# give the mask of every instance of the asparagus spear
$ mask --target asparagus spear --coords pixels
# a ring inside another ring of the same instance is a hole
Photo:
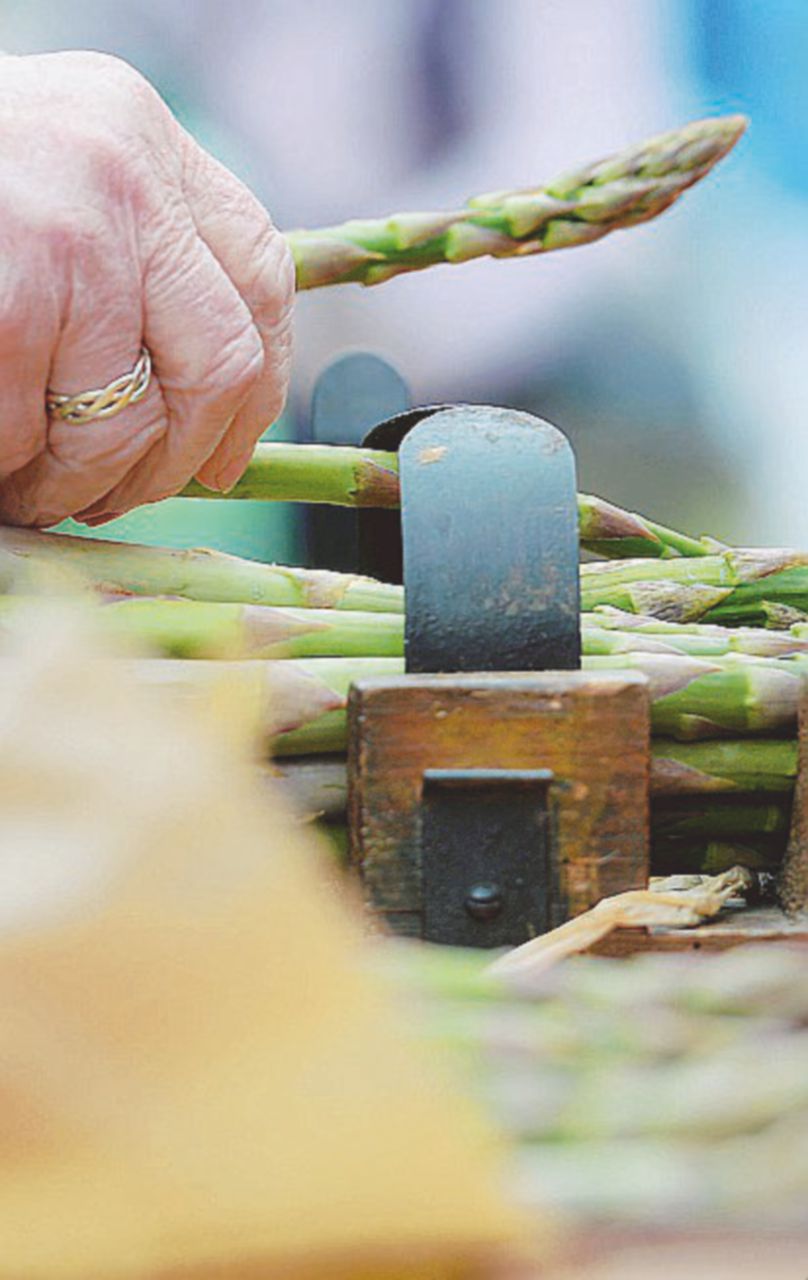
[[[364,612],[356,610],[279,607],[158,597],[113,597],[96,615],[109,635],[166,657],[194,659],[220,659],[319,657],[401,657],[404,651],[404,616],[400,613]],[[735,632],[728,628],[668,625],[664,634],[656,635],[652,625],[630,632],[585,624],[582,630],[582,652],[588,656],[608,656],[644,652],[712,657],[738,651],[749,654],[793,656],[808,651],[808,638],[796,639],[789,634],[761,631]],[[12,595],[0,598],[0,625],[11,623],[25,597]],[[600,620],[599,613],[586,616]]]
[[[403,654],[404,616],[396,613],[366,613],[356,610],[284,608],[164,598],[132,597],[107,603],[96,616],[113,638],[126,641],[166,657],[192,659],[221,659],[325,657],[395,657]],[[0,620],[14,613],[15,596],[0,601]]]
[[[369,507],[394,508],[399,506],[398,462],[397,453],[349,446],[272,442],[257,445],[247,469],[226,497],[233,499],[318,503],[356,508]],[[192,480],[180,496],[215,499],[223,496]]]
[[[652,742],[652,765],[651,782],[652,792],[657,795],[702,794],[728,792],[763,793],[786,793],[793,790],[797,774],[798,750],[796,739],[763,738],[727,739],[681,742],[672,738],[656,737]]]
[[[808,652],[808,628],[801,624],[793,625],[787,630],[769,630],[758,627],[727,627],[716,624],[682,623],[669,622],[649,616],[635,615],[607,606],[602,606],[582,616],[584,630],[610,631],[618,634],[623,648],[631,649],[637,637],[649,638],[675,651],[700,656],[720,655],[729,652],[739,652],[756,656],[785,657]]]
[[[695,631],[689,621],[695,616],[722,616],[738,622],[761,611],[761,598],[808,603],[808,556],[791,551],[761,549],[756,551],[729,551],[696,559],[633,560],[583,565],[581,575],[583,608],[596,622],[586,628],[590,653],[611,654],[643,648],[717,654],[724,650],[786,654],[804,652],[808,639],[804,626],[766,640],[759,632],[743,631],[734,640],[726,628]],[[33,570],[68,570],[100,590],[112,594],[182,597],[203,602],[357,610],[364,613],[402,613],[403,588],[357,576],[271,565],[210,551],[185,551],[8,528],[0,530],[0,588],[25,587]],[[353,629],[355,638],[362,627],[386,632],[392,653],[397,623],[367,619]],[[638,640],[625,616],[633,612],[644,615],[636,629],[646,642]],[[684,620],[686,627],[663,627],[670,619]],[[615,607],[624,630],[613,631]],[[655,615],[657,623],[648,623],[647,614]],[[352,653],[362,648],[356,638]]]
[[[582,609],[588,611],[603,606],[615,607],[626,612],[653,616],[663,620],[684,623],[700,620],[733,624],[767,623],[769,603],[802,609],[808,604],[808,555],[787,549],[732,549],[697,559],[682,558],[659,561],[641,559],[583,565],[581,572]]]
[[[113,592],[141,595],[177,595],[198,600],[394,612],[403,611],[403,588],[357,576],[271,565],[206,550],[187,551],[9,528],[0,529],[0,585],[9,588],[26,566],[46,566],[72,570],[97,587]],[[688,623],[698,619],[738,623],[759,619],[767,621],[770,602],[798,608],[808,605],[808,555],[787,549],[729,550],[697,558],[637,559],[581,566],[582,607],[586,613],[608,606],[632,614],[651,615],[661,620]],[[796,640],[805,640],[805,633],[794,632]]]
[[[290,661],[187,661],[160,658],[135,661],[131,667],[140,682],[159,688],[167,684],[192,696],[206,693],[216,681],[242,679],[259,706],[264,706],[264,734],[279,756],[341,753],[346,747],[345,707],[349,688],[355,681],[402,674],[404,664],[400,658],[315,658]],[[638,654],[615,658],[584,658],[584,667],[596,670],[638,669],[648,675],[652,699],[652,721],[657,730],[675,737],[705,737],[742,732],[763,734],[794,731],[800,678],[775,660],[732,657],[708,663],[692,658],[652,654]]]
[[[684,740],[727,736],[793,734],[796,726],[797,709],[802,680],[798,663],[733,655],[708,662],[690,657],[641,653],[583,659],[586,670],[637,670],[648,676],[652,705],[653,732]],[[298,663],[279,664],[278,680],[283,680],[283,667],[303,669],[312,678],[325,681],[330,688],[344,694],[352,683],[368,675],[399,674],[404,665],[396,658],[380,659],[313,659]],[[275,742],[278,755],[315,754],[345,750],[344,710],[335,707],[323,724],[307,719]]]
[[[790,657],[808,654],[808,641],[786,632],[776,632],[747,628],[736,631],[730,628],[708,626],[667,624],[666,632],[656,632],[652,626],[642,626],[636,629],[618,630],[609,627],[603,628],[585,622],[582,628],[582,649],[585,654],[606,656],[632,652],[651,652],[686,655],[708,658],[736,653],[762,657]],[[595,612],[584,617],[599,619],[599,615]]]
[[[642,672],[649,678],[652,701],[652,724],[654,732],[687,740],[748,733],[766,735],[794,732],[802,680],[797,662],[733,655],[707,660],[688,657],[641,653],[583,659],[587,669],[634,669]]]
[[[360,576],[266,564],[209,550],[178,550],[6,527],[0,529],[0,587],[6,590],[41,581],[41,571],[63,573],[109,593],[155,596],[178,596],[200,601],[370,611],[400,612],[403,607],[403,589]]]
[[[396,508],[399,504],[398,461],[396,453],[353,447],[280,443],[259,444],[245,473],[227,495],[228,499],[296,501],[354,507]],[[594,495],[578,494],[578,510],[581,544],[588,550],[611,558],[693,556],[706,556],[716,549],[711,539],[697,539],[620,508]],[[192,480],[180,496],[215,499],[223,496]]]
[[[437,213],[404,213],[385,218],[353,220],[336,227],[286,233],[297,268],[297,286],[300,290],[353,281],[368,285],[384,282],[403,272],[418,270],[440,263],[462,262],[483,256],[518,257],[588,243],[616,230],[651,220],[674,202],[682,192],[705,176],[718,161],[731,150],[747,125],[742,116],[697,121],[566,175],[539,188],[493,192],[470,200],[463,208]]]
[[[107,604],[99,616],[112,635],[144,645],[167,657],[197,658],[326,657],[401,657],[404,652],[404,615],[400,613],[365,612],[356,610],[282,608],[164,598],[131,597]],[[808,640],[780,637],[782,633],[756,632],[736,643],[733,632],[727,628],[725,637],[702,636],[685,631],[680,635],[670,632],[663,637],[584,626],[582,630],[582,652],[588,656],[608,656],[645,652],[713,657],[733,652],[769,656],[769,637],[775,638],[774,652],[786,657],[808,652]],[[16,597],[6,597],[0,604],[0,619],[14,613]]]

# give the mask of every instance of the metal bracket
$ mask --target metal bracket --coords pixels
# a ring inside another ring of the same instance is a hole
[[[359,560],[360,571],[368,576],[392,583],[401,584],[404,580],[401,514],[395,510],[366,508],[357,513]],[[391,452],[398,452],[405,437],[421,421],[438,413],[463,406],[438,405],[408,409],[373,427],[365,436],[362,442],[365,447]]]
[[[552,895],[548,830],[548,787],[554,776],[550,769],[434,769],[424,770],[422,806],[422,852],[423,938],[460,946],[503,946],[514,936],[532,937],[550,928],[549,905]]]
[[[581,757],[564,732],[557,736],[558,750],[548,742],[561,707],[567,727],[583,723],[591,698],[589,681],[546,685],[523,674],[548,670],[580,674],[578,530],[574,457],[566,438],[549,424],[519,412],[482,406],[434,406],[410,411],[373,429],[364,444],[398,452],[402,512],[363,510],[358,517],[363,571],[388,580],[404,580],[406,595],[406,676],[392,687],[380,682],[356,687],[351,695],[352,821],[354,851],[373,905],[398,927],[433,940],[463,945],[498,946],[532,937],[565,917],[569,885],[556,853],[555,814],[563,813],[567,832],[583,831],[574,796],[580,795]],[[621,688],[616,703],[636,715],[636,690]],[[596,840],[586,855],[599,860],[603,851]],[[592,804],[603,805],[600,783],[592,790]]]
[[[574,458],[567,439],[552,425],[522,413],[480,405],[414,410],[371,432],[365,443],[392,445],[398,439],[402,513],[360,512],[360,544],[364,571],[391,578],[401,558],[407,601],[405,656],[408,672],[572,670],[580,666],[578,531]]]

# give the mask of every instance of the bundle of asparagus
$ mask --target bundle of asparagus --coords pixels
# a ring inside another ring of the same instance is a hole
[[[654,859],[661,868],[713,869],[731,862],[766,867],[782,855],[797,764],[795,729],[801,683],[808,666],[808,634],[803,623],[779,630],[672,621],[629,611],[637,584],[643,584],[642,607],[653,606],[653,588],[669,603],[671,590],[721,592],[724,607],[742,618],[750,597],[784,593],[795,575],[808,578],[794,553],[726,551],[718,555],[587,565],[582,568],[584,667],[593,670],[635,669],[647,676],[652,698]],[[349,687],[357,679],[402,672],[404,635],[403,590],[361,577],[267,565],[207,551],[190,552],[8,529],[0,531],[0,566],[6,591],[37,570],[68,571],[90,585],[105,603],[98,619],[116,639],[126,638],[155,656],[137,665],[142,681],[182,686],[190,695],[214,681],[223,661],[252,682],[257,702],[264,702],[264,733],[303,809],[338,817],[344,808],[345,703]],[[19,600],[8,594],[0,604],[0,624],[12,627]],[[324,801],[322,768],[308,763],[324,756],[331,760]],[[808,581],[801,596],[789,585],[790,599],[808,605]]]
[[[754,1229],[803,1225],[808,1175],[808,984],[800,951],[776,947],[745,947],[710,956],[656,954],[620,961],[586,956],[569,959],[527,982],[516,974],[491,974],[487,953],[399,943],[379,956],[409,995],[420,991],[424,1021],[437,1040],[453,1044],[476,1092],[515,1140],[512,1186],[523,1204],[554,1207],[579,1227],[602,1232],[744,1228],[752,1206]]]

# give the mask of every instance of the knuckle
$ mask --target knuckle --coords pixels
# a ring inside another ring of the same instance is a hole
[[[81,174],[89,197],[78,206],[72,205],[70,211],[77,220],[93,215],[93,193],[97,193],[106,202],[104,223],[110,228],[110,207],[129,208],[138,213],[148,208],[153,201],[152,192],[157,184],[149,151],[143,139],[135,132],[114,129],[94,121],[86,120],[73,126],[64,138],[65,147],[69,150],[72,167]],[[96,211],[94,221],[100,222]]]
[[[86,257],[102,253],[101,247],[108,236],[105,220],[101,213],[87,205],[80,207],[67,204],[41,209],[37,233],[41,243],[46,247],[51,257],[61,260],[78,256]]]
[[[247,276],[247,288],[263,324],[269,328],[284,327],[290,322],[295,292],[295,267],[291,251],[285,238],[268,222],[255,241],[249,253],[249,266]]]
[[[101,85],[113,94],[135,102],[162,103],[157,92],[149,82],[138,70],[122,57],[109,53],[97,51],[75,51],[69,55],[75,67],[84,75],[88,73],[96,77]]]
[[[87,131],[79,138],[79,144],[83,152],[89,177],[94,186],[100,187],[111,194],[128,195],[133,188],[141,184],[141,168],[131,147],[119,136],[112,131],[103,130]]]

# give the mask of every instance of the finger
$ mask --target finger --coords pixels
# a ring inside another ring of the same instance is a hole
[[[52,413],[47,423],[47,436],[37,456],[7,480],[0,495],[0,513],[7,521],[47,526],[81,510],[119,482],[167,429],[167,417],[157,381],[153,379],[143,397],[114,417],[73,424]],[[102,258],[91,251],[73,252],[74,277],[69,283],[62,330],[56,342],[47,381],[51,390],[70,395],[103,387],[133,369],[142,347],[142,314],[139,265],[135,252]]]
[[[34,260],[19,253],[19,244],[9,228],[0,228],[0,278],[2,282],[0,289],[0,480],[23,468],[44,449],[47,433],[45,398],[52,353],[59,335],[60,307],[58,283],[45,268],[47,260]]]
[[[168,430],[120,483],[82,513],[82,518],[113,517],[142,503],[156,501],[178,492],[209,458],[262,373],[263,348],[248,309],[206,245],[198,237],[190,220],[183,233],[161,246],[148,263],[144,278],[144,337],[160,382],[168,418]]]
[[[111,418],[72,423],[51,415],[45,451],[9,481],[2,505],[6,519],[12,514],[17,522],[45,527],[84,510],[121,481],[165,433],[169,422],[157,378],[153,376],[144,395]],[[142,346],[139,292],[133,291],[127,308],[120,293],[96,294],[81,320],[72,316],[57,347],[50,379],[52,387],[66,394],[103,387],[135,368]]]
[[[47,417],[45,409],[45,399],[52,346],[58,333],[58,326],[42,328],[38,325],[20,327],[19,317],[0,313],[0,482],[23,468],[45,448],[47,435]]]
[[[294,263],[285,238],[276,230],[266,211],[245,185],[188,137],[183,174],[184,189],[196,227],[249,308],[263,345],[264,361],[262,374],[219,445],[197,474],[199,481],[222,491],[231,487],[243,472],[262,433],[282,412],[288,389],[292,342],[292,314],[295,291]]]

